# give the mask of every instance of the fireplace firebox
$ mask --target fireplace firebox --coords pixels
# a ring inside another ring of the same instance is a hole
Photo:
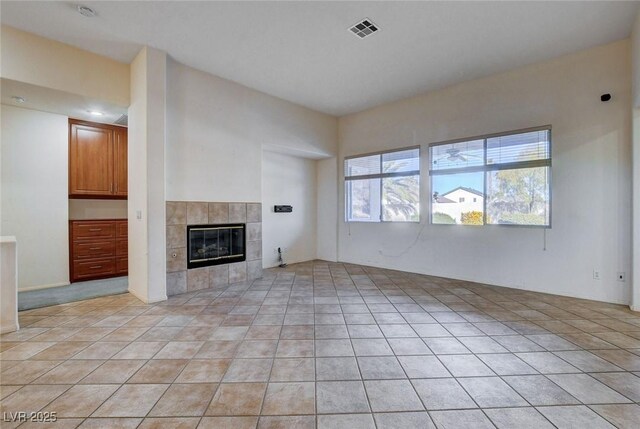
[[[188,269],[201,267],[245,261],[246,257],[245,251],[246,243],[245,224],[217,224],[213,225],[187,225],[187,265]]]

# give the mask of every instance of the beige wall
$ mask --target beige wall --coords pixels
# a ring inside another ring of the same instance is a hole
[[[632,253],[633,259],[632,273],[628,277],[633,286],[632,303],[632,308],[636,311],[640,311],[640,108],[636,108],[632,110],[633,119],[633,223],[632,227],[633,233],[633,249]]]
[[[125,107],[129,105],[129,65],[61,43],[3,25],[1,29],[1,58],[2,62],[1,77],[17,81],[106,101]]]
[[[18,257],[19,289],[24,290],[65,285],[69,283],[68,216],[68,120],[66,116],[3,105],[0,110],[1,126],[1,172],[0,191],[1,199],[0,220],[0,235],[16,236],[18,245]]]
[[[74,199],[69,199],[69,220],[75,220],[98,219],[126,219],[128,215],[127,210],[127,200],[112,200]]]
[[[3,334],[15,331],[19,329],[18,311],[18,281],[17,252],[15,236],[0,236],[0,283],[2,286],[0,290],[0,334]]]
[[[340,119],[340,157],[420,144],[422,159],[421,192],[422,222],[418,224],[368,224],[344,222],[344,181],[340,183],[339,260],[512,287],[619,303],[629,303],[631,292],[629,282],[617,282],[617,271],[631,271],[631,127],[629,109],[631,103],[630,42],[625,40],[547,62],[461,84],[435,92],[384,105]],[[553,126],[552,229],[545,233],[543,229],[493,226],[479,227],[428,225],[429,194],[428,143],[538,126]],[[607,103],[600,102],[600,93],[613,93],[613,100]],[[600,270],[601,280],[593,280],[593,269]]]
[[[144,48],[136,57],[132,63],[131,82],[131,104],[129,108],[128,149],[129,178],[128,183],[129,253],[129,291],[144,302],[154,302],[166,299],[166,250],[165,219],[165,133],[166,53],[150,48]]]
[[[337,261],[337,236],[338,214],[337,200],[338,198],[338,172],[337,157],[333,157],[316,161],[317,182],[317,245],[316,258],[333,262]]]
[[[167,199],[177,201],[219,201],[240,202],[261,200],[262,160],[262,148],[266,147],[290,155],[319,158],[337,154],[337,119],[332,117],[268,95],[235,83],[170,60],[168,64],[167,111]]]
[[[632,32],[631,39],[632,65],[633,94],[633,103],[634,107],[640,108],[640,11],[636,17]]]
[[[262,240],[263,268],[278,266],[278,258],[276,250],[279,246],[284,252],[285,262],[290,263],[308,261],[316,258],[316,243],[317,237],[316,226],[316,195],[317,191],[316,174],[316,161],[278,153],[264,151],[262,159],[262,220],[263,226]],[[293,205],[293,213],[274,213],[274,205]]]
[[[322,169],[332,184],[327,191],[325,184],[316,192],[315,162],[326,164],[315,159],[333,156],[334,165],[337,152],[337,119],[332,117],[268,95],[170,60],[167,69],[167,117],[166,186],[167,200],[182,201],[220,201],[229,202],[262,201],[264,210],[269,210],[277,199],[282,204],[295,203],[294,213],[285,215],[270,215],[267,211],[263,220],[264,242],[263,262],[265,266],[273,266],[275,258],[273,247],[288,247],[291,260],[315,259],[316,255],[316,219],[327,237],[335,237],[335,169]],[[316,213],[316,194],[326,202]],[[290,230],[283,223],[286,219],[291,221]],[[286,178],[293,180],[288,186],[285,182]],[[305,167],[311,169],[306,173],[302,172]],[[284,164],[278,167],[277,160]]]
[[[634,310],[640,311],[640,13],[639,11],[634,25],[631,40],[632,64],[633,94],[633,107],[632,111],[633,131],[633,219],[633,263],[632,274],[629,278],[633,285],[633,295],[632,306]]]

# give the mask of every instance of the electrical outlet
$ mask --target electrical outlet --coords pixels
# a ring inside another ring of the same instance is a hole
[[[598,270],[594,270],[593,273],[593,279],[596,280],[600,280],[600,272]]]
[[[625,272],[618,272],[616,277],[617,281],[621,282],[625,282],[626,280],[626,276]]]

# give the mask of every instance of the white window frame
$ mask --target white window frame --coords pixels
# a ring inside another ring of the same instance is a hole
[[[496,133],[464,138],[433,143],[429,144],[429,186],[430,192],[428,208],[429,208],[429,223],[432,225],[449,225],[447,224],[433,223],[433,199],[432,195],[433,183],[433,176],[480,172],[484,173],[483,206],[483,225],[471,225],[469,226],[524,228],[536,228],[551,229],[552,225],[552,139],[552,125],[542,126]],[[505,224],[487,224],[487,173],[493,171],[533,168],[536,167],[548,167],[549,201],[549,221],[547,225]],[[537,131],[548,131],[549,151],[549,159],[524,161],[499,164],[487,164],[487,140],[492,138],[527,133]],[[483,165],[478,166],[454,168],[443,170],[431,170],[433,164],[431,147],[479,140],[483,140],[483,152],[484,160]],[[466,226],[461,224],[457,224],[453,226]]]
[[[381,182],[380,194],[378,203],[380,208],[379,219],[375,220],[361,220],[349,219],[349,196],[346,185],[349,181],[375,179],[380,179],[397,177],[416,176],[420,179],[421,173],[421,149],[420,145],[413,146],[355,155],[344,157],[343,162],[344,192],[344,208],[345,206],[344,218],[346,223],[420,223],[422,211],[421,209],[422,197],[421,191],[423,182],[419,179],[418,201],[419,207],[417,220],[383,220],[383,199],[382,184]],[[411,150],[418,149],[418,169],[405,172],[382,173],[383,155],[386,154]],[[376,155],[380,156],[380,173],[366,175],[350,176],[346,176],[346,162],[351,159],[362,158]]]

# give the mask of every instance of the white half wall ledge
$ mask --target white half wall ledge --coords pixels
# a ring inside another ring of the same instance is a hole
[[[17,242],[15,236],[2,236],[0,240],[1,277],[0,278],[0,307],[0,334],[17,331],[19,329],[18,312],[18,277],[17,254]]]

